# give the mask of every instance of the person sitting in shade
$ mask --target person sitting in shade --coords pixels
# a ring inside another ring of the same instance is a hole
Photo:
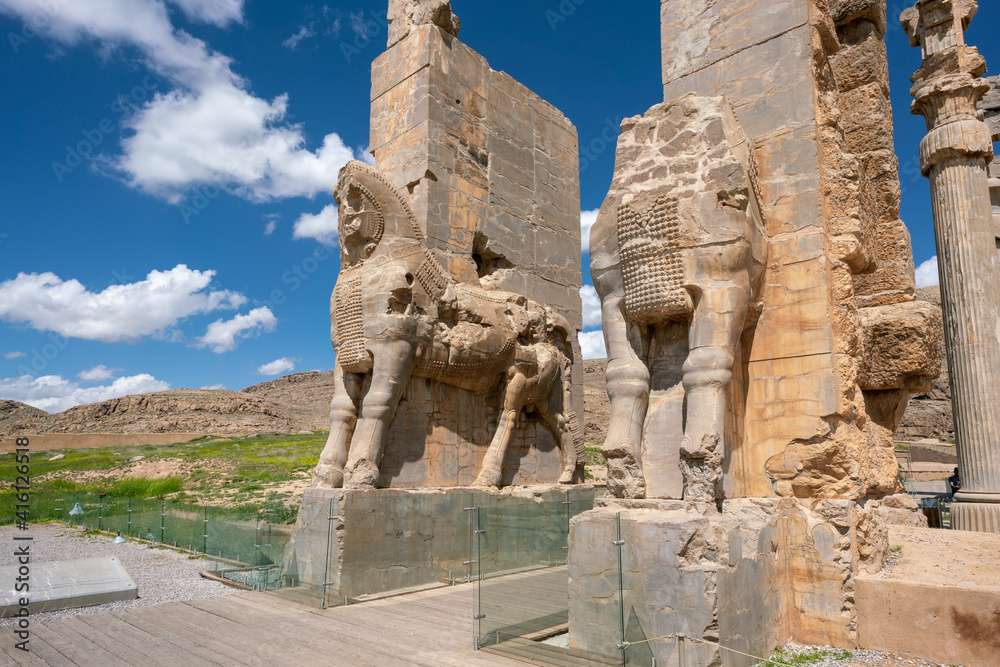
[[[959,491],[961,487],[961,484],[959,474],[959,469],[956,467],[952,476],[948,478],[948,482],[950,495],[952,500],[954,500],[955,493]]]

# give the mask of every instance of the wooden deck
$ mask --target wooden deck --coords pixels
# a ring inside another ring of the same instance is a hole
[[[488,651],[473,651],[473,586],[463,585],[323,610],[269,593],[244,593],[198,601],[181,602],[123,612],[85,616],[31,625],[30,654],[16,650],[12,627],[0,631],[0,664],[33,667],[145,667],[162,666],[206,667],[256,665],[300,667],[310,665],[355,667],[365,665],[384,667],[421,665],[431,667],[521,666],[525,663]]]

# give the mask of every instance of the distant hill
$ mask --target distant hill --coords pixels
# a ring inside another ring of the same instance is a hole
[[[28,433],[209,433],[224,435],[259,433],[294,433],[326,429],[329,425],[329,406],[333,388],[333,373],[310,372],[292,375],[250,387],[242,391],[181,389],[147,394],[131,395],[94,404],[79,406],[54,415],[14,401],[0,401],[0,437]]]

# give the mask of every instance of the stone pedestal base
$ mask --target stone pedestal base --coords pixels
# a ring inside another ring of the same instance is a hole
[[[994,533],[1000,533],[1000,503],[955,502],[951,506],[951,525],[954,530]]]
[[[475,488],[350,490],[306,489],[292,537],[285,554],[286,583],[290,586],[308,586],[321,594],[325,582],[328,601],[333,602],[448,581],[465,581],[477,571],[469,566],[472,513],[465,509],[478,507],[484,519],[502,514],[510,522],[529,521],[537,533],[547,532],[537,528],[538,521],[550,521],[554,539],[565,539],[567,519],[564,503],[568,498],[579,510],[591,507],[596,491],[589,485],[543,485],[511,488],[493,492]],[[500,570],[533,560],[531,550],[538,550],[536,562],[548,558],[551,546],[540,541],[523,543],[506,552],[489,554],[491,567]],[[484,555],[492,545],[478,545]]]
[[[677,665],[676,641],[644,641],[677,633],[714,643],[687,643],[687,667],[716,665],[742,667],[754,664],[754,659],[719,649],[719,645],[766,658],[774,647],[794,640],[801,643],[853,647],[856,643],[853,577],[858,568],[880,569],[888,550],[886,520],[877,501],[864,505],[844,500],[741,499],[724,502],[721,513],[711,504],[663,500],[634,501],[599,499],[594,510],[578,515],[571,523],[569,557],[570,589],[570,646],[619,660],[623,626],[631,663],[647,665],[653,656],[659,666]],[[617,559],[617,541],[621,541],[621,571]]]

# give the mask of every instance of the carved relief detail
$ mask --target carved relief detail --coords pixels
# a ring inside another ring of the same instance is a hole
[[[680,223],[677,211],[678,202],[675,198],[660,194],[646,210],[639,210],[632,204],[621,204],[618,213],[618,237],[625,288],[626,313],[633,322],[649,324],[662,323],[690,315],[690,307],[684,285],[685,280]]]

